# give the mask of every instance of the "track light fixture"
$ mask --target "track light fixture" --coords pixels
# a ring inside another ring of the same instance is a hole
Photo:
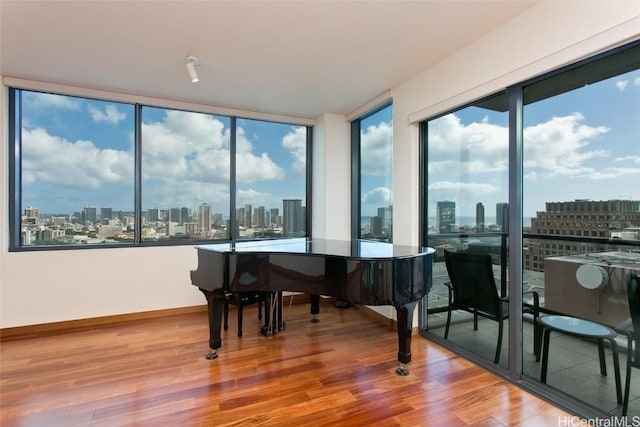
[[[190,56],[186,56],[185,61],[185,66],[186,66],[189,77],[194,84],[200,80],[196,71],[196,68],[199,64],[199,60],[197,57],[189,55]]]

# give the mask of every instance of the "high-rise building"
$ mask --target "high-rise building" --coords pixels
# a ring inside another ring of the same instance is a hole
[[[180,222],[181,220],[183,224],[186,222],[191,222],[191,213],[187,207],[184,206],[180,208]]]
[[[26,208],[25,207],[24,216],[22,219],[22,224],[25,225],[38,225],[39,223],[39,208],[35,208],[30,206]]]
[[[300,199],[283,199],[283,236],[303,236],[305,231],[304,210],[301,204],[302,200]]]
[[[279,225],[278,223],[279,209],[277,208],[271,208],[270,211],[270,224],[271,226],[275,226]]]
[[[383,233],[383,217],[378,215],[379,216],[374,216],[370,217],[369,221],[370,225],[370,232],[372,237],[377,238],[382,237]]]
[[[85,225],[92,225],[96,224],[97,220],[97,209],[94,207],[84,207],[82,215],[83,223]]]
[[[219,213],[217,213],[213,215],[213,223],[214,227],[222,227],[224,223],[224,221],[223,214]]]
[[[640,227],[640,200],[616,200],[602,201],[577,200],[569,202],[545,202],[545,211],[535,213],[537,217],[531,218],[531,225],[530,236],[525,243],[525,250],[523,256],[523,265],[526,270],[544,271],[544,259],[551,256],[571,255],[581,253],[601,252],[609,250],[608,241],[614,235],[626,229],[632,229]],[[602,243],[594,242],[583,242],[567,240],[569,236],[596,238],[604,239]],[[554,240],[548,236],[563,236],[562,240]],[[534,235],[544,235],[545,239],[536,239]]]
[[[168,212],[167,222],[172,222],[180,224],[184,222],[184,221],[181,216],[181,209],[179,208],[170,208]]]
[[[244,227],[249,228],[253,227],[252,214],[252,205],[250,204],[245,204],[244,209]]]
[[[476,205],[476,231],[479,232],[484,232],[485,222],[485,211],[483,203],[479,202]]]
[[[455,202],[451,201],[439,201],[436,206],[437,210],[436,212],[437,218],[437,228],[440,233],[448,233],[455,232]]]
[[[255,217],[256,226],[262,228],[266,227],[267,223],[266,210],[264,206],[261,206],[255,209]]]
[[[148,209],[148,220],[152,222],[156,222],[160,220],[160,210],[157,208],[151,208],[153,209]]]
[[[246,220],[245,213],[245,208],[237,208],[236,211],[236,216],[237,226],[245,226],[245,218]]]
[[[199,206],[198,211],[198,227],[200,232],[206,232],[211,230],[211,207],[206,203],[204,203]]]
[[[107,207],[102,207],[100,211],[101,212],[100,216],[101,222],[104,222],[105,220],[109,220],[113,218],[112,209],[113,208]]]
[[[385,207],[381,207],[377,208],[378,216],[382,218],[382,226],[387,228],[391,226],[392,220],[392,206],[389,206]]]
[[[504,232],[508,232],[508,203],[496,203],[496,225],[499,230]]]

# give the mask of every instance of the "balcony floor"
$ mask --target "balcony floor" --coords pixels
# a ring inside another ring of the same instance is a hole
[[[607,367],[607,376],[600,375],[597,347],[595,343],[558,333],[553,331],[550,336],[550,346],[547,384],[552,387],[613,415],[621,415],[622,406],[616,403],[615,383],[611,350],[606,347],[605,352]],[[474,331],[471,315],[455,313],[449,334],[449,341],[493,361],[498,331],[497,322],[485,319],[479,319],[478,331]],[[533,350],[533,331],[531,322],[524,322],[524,345],[523,372],[539,381],[541,364],[536,362]],[[628,417],[640,416],[640,369],[632,369],[631,388]],[[429,314],[429,319],[430,331],[438,335],[443,335],[446,313]],[[626,339],[620,337],[618,345],[623,393],[626,367]],[[506,366],[508,361],[508,319],[505,323],[505,328],[499,365]]]

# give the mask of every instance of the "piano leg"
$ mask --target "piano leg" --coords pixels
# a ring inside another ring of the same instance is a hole
[[[310,314],[313,316],[311,320],[311,323],[316,323],[320,322],[317,316],[320,312],[319,304],[320,300],[320,295],[310,294]]]
[[[218,350],[221,346],[221,337],[220,339],[223,311],[226,297],[224,291],[221,289],[217,289],[210,291],[201,288],[200,289],[206,297],[208,306],[209,332],[209,352],[206,356],[206,359],[211,360],[218,357]]]
[[[395,370],[396,374],[403,376],[409,375],[409,371],[406,365],[411,362],[411,346],[412,328],[413,314],[417,301],[406,304],[403,306],[396,306],[397,320],[398,350],[398,355],[399,367]]]

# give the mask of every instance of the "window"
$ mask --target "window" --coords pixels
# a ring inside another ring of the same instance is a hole
[[[500,93],[458,110],[422,123],[423,140],[425,144],[425,170],[422,174],[426,177],[423,213],[425,245],[435,248],[433,285],[428,300],[427,326],[433,334],[444,336],[448,295],[448,278],[444,261],[444,251],[490,254],[493,261],[499,294],[505,295],[507,268],[506,264],[508,219],[508,120],[506,93]],[[476,343],[466,342],[466,329],[454,327],[449,332],[448,339],[472,352],[485,356]],[[467,314],[461,311],[453,314],[453,321],[457,323],[467,318]],[[508,358],[502,357],[499,363],[506,364]],[[494,355],[485,354],[492,360]]]
[[[357,209],[354,209],[354,214],[358,217],[353,222],[357,229],[357,237],[367,239],[386,241],[392,241],[392,171],[393,135],[392,112],[392,105],[388,104],[372,113],[353,122],[354,133],[353,138],[359,164],[358,179],[359,183],[353,194],[359,194]]]
[[[14,198],[12,246],[19,247],[105,243],[118,244],[134,241],[134,224],[135,220],[134,185],[135,146],[134,141],[134,105],[29,91],[13,91],[11,107],[15,112],[14,131],[17,151],[14,162],[16,193]]]
[[[142,110],[142,229],[141,240],[196,240],[227,239],[229,235],[228,228],[230,197],[230,118],[190,112],[149,107],[144,106]]]
[[[78,247],[192,243],[198,241],[305,236],[309,227],[308,155],[311,142],[311,127],[270,122],[46,93],[10,88],[10,133],[16,142],[11,147],[10,250]],[[236,224],[236,233],[232,233],[232,224]]]
[[[307,127],[245,119],[238,119],[236,135],[236,190],[238,233],[238,238],[243,239],[258,237],[288,237],[303,236],[307,234],[307,217],[306,180],[308,144]]]

